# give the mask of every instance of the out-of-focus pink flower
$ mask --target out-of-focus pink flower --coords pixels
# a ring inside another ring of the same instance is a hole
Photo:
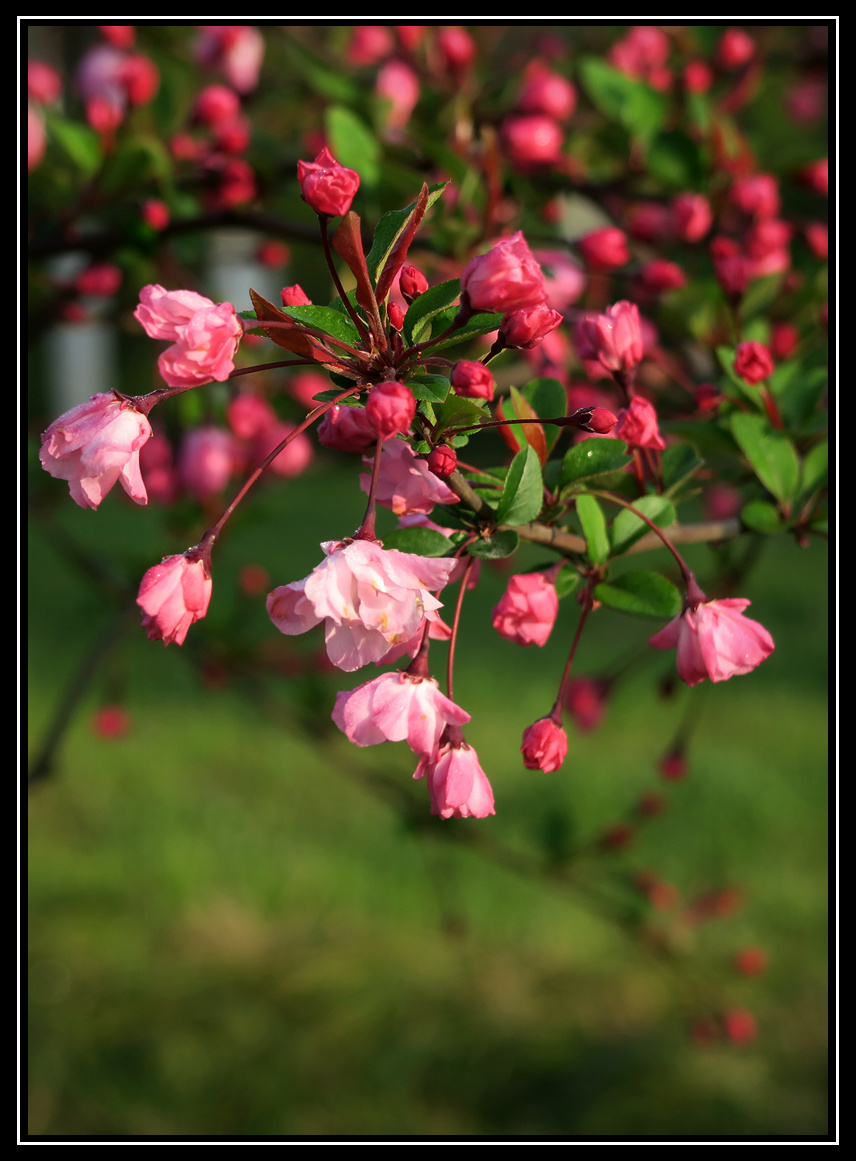
[[[186,432],[182,440],[179,455],[179,471],[184,485],[199,503],[220,494],[240,461],[240,452],[231,433],[223,429],[206,425]]]
[[[720,39],[716,52],[716,59],[720,67],[729,71],[734,71],[748,64],[755,54],[756,50],[755,42],[743,29],[731,27],[725,30]]]
[[[477,310],[503,313],[540,304],[546,300],[546,288],[543,272],[531,252],[520,230],[508,238],[498,243],[488,252],[471,260],[461,276],[461,291],[467,294],[471,307]]]
[[[775,359],[785,360],[791,356],[799,344],[800,340],[799,332],[793,324],[783,321],[773,323],[770,345],[771,352]]]
[[[655,258],[644,264],[640,269],[637,277],[642,290],[648,294],[657,295],[673,290],[682,288],[686,283],[686,277],[682,269],[676,264],[665,259]]]
[[[458,502],[458,498],[445,483],[430,471],[425,460],[417,457],[408,444],[401,440],[388,440],[382,447],[376,494],[377,502],[400,516],[412,513],[429,514],[437,503],[449,504]],[[360,487],[368,495],[371,477],[370,473],[362,473],[359,478]],[[373,461],[365,458],[365,463],[370,467]]]
[[[131,25],[99,25],[99,30],[106,39],[117,48],[124,49],[128,49],[134,44],[136,32],[135,26]]]
[[[778,182],[774,175],[761,173],[748,175],[735,181],[729,192],[729,198],[732,204],[743,213],[757,220],[777,217],[781,207]]]
[[[540,266],[545,280],[546,300],[547,305],[561,313],[578,300],[585,288],[587,280],[584,270],[565,251],[536,251],[533,256]]]
[[[291,257],[291,251],[287,244],[277,239],[270,239],[260,245],[255,253],[259,262],[273,269],[278,269],[288,264]]]
[[[320,443],[331,449],[360,454],[375,446],[377,437],[370,424],[364,408],[341,405],[335,405],[326,412],[317,429],[317,436]]]
[[[742,493],[735,487],[723,481],[713,483],[705,493],[703,501],[705,515],[711,520],[724,520],[736,516],[743,506],[743,500]]]
[[[249,120],[244,117],[238,117],[230,121],[223,121],[214,126],[212,131],[216,150],[225,154],[238,155],[246,151],[249,145],[251,137],[251,129]]]
[[[448,69],[456,73],[461,73],[469,68],[474,62],[476,55],[476,46],[471,36],[463,29],[457,26],[448,26],[438,30],[436,42],[438,50],[441,54]]]
[[[507,156],[513,166],[525,172],[542,166],[555,166],[561,157],[564,135],[559,123],[544,114],[520,114],[507,117],[503,122],[501,134]]]
[[[734,966],[736,971],[742,975],[753,976],[762,974],[766,971],[769,964],[769,958],[766,952],[760,948],[751,946],[740,950],[734,957]]]
[[[750,260],[741,252],[738,244],[731,237],[717,236],[710,242],[710,251],[713,263],[715,276],[723,291],[729,299],[736,300],[743,295],[750,279]]]
[[[702,240],[709,231],[713,222],[713,213],[708,199],[704,195],[687,192],[677,196],[671,204],[672,224],[675,235],[684,241],[693,243]]]
[[[133,106],[142,106],[151,101],[157,92],[159,85],[159,71],[153,61],[147,56],[140,54],[134,54],[126,59],[122,72],[122,79],[129,102]]]
[[[45,62],[38,60],[28,60],[27,65],[27,81],[28,97],[37,103],[46,105],[53,104],[59,97],[62,87],[62,83],[59,73],[51,66]]]
[[[122,122],[124,115],[124,106],[114,102],[110,98],[102,96],[95,96],[86,101],[86,117],[89,124],[96,132],[105,137],[110,137]]]
[[[421,25],[401,25],[395,26],[397,35],[402,46],[407,52],[413,53],[418,49],[424,38],[425,31],[427,26]]]
[[[79,506],[95,509],[118,480],[127,494],[138,504],[147,504],[147,496],[139,465],[140,450],[153,433],[148,419],[128,401],[118,399],[111,393],[95,394],[86,402],[71,409],[56,419],[43,433],[40,460],[44,469],[55,478],[68,480],[70,495]]]
[[[456,393],[460,396],[493,400],[496,385],[492,373],[486,365],[476,360],[460,360],[453,367],[451,378],[451,384]]]
[[[215,304],[210,300],[192,291],[183,290],[168,292],[157,284],[144,287],[140,293],[140,303],[134,313],[150,338],[173,340],[173,345],[160,355],[158,362],[160,373],[169,386],[190,387],[213,380],[226,381],[234,369],[234,358],[243,330],[232,305],[228,303]]]
[[[677,671],[683,681],[690,687],[708,678],[713,682],[725,681],[734,676],[751,672],[774,651],[773,638],[763,626],[742,614],[751,601],[729,598],[704,602],[686,609],[649,640],[652,646],[659,649],[677,649]]]
[[[713,83],[713,72],[709,65],[704,60],[695,60],[687,63],[683,73],[683,84],[687,91],[693,93],[704,93],[710,90]]]
[[[109,44],[99,43],[86,52],[80,61],[75,73],[75,84],[86,104],[96,98],[103,99],[123,113],[127,102],[127,92],[124,82],[124,71],[127,58],[127,54]]]
[[[376,542],[356,540],[322,543],[326,558],[303,580],[274,589],[267,598],[267,610],[277,628],[286,635],[299,635],[324,621],[328,658],[338,667],[349,672],[386,656],[392,647],[411,641],[425,620],[434,621],[442,604],[431,593],[444,587],[456,561],[426,558],[383,548]]]
[[[828,198],[828,158],[824,158],[805,165],[800,172],[800,178],[803,184],[813,192]]]
[[[661,28],[654,26],[634,26],[622,39],[612,46],[607,55],[609,63],[630,78],[636,80],[644,80],[656,89],[661,90],[668,88],[671,82],[671,74],[665,66],[671,47],[668,36]]]
[[[444,744],[434,756],[421,758],[414,775],[416,779],[427,776],[432,815],[437,815],[444,819],[473,817],[482,818],[496,814],[492,788],[480,765],[476,751],[465,743],[462,739]]]
[[[587,313],[578,319],[575,329],[575,340],[580,358],[599,362],[609,372],[622,372],[634,368],[642,360],[644,353],[639,312],[636,304],[624,300],[607,307],[605,314]]]
[[[543,114],[559,122],[567,121],[572,115],[576,106],[577,95],[574,85],[564,77],[552,71],[544,61],[534,60],[526,67],[523,84],[517,103],[521,111],[528,114]]]
[[[811,222],[805,228],[805,236],[811,250],[815,257],[822,261],[828,260],[828,225],[818,222]]]
[[[785,100],[786,108],[791,117],[796,121],[807,124],[817,121],[823,116],[826,108],[828,92],[828,76],[809,75],[793,83],[788,89]]]
[[[276,456],[269,466],[269,470],[275,474],[287,478],[291,478],[301,474],[309,465],[314,457],[314,448],[306,433],[300,433]],[[257,433],[253,440],[252,467],[259,463],[280,443],[295,430],[294,425],[277,420],[273,424]]]
[[[214,126],[221,123],[233,121],[239,116],[241,108],[240,98],[232,89],[220,84],[214,84],[206,87],[199,93],[194,104],[193,115],[196,121],[209,126]]]
[[[748,1045],[756,1040],[758,1033],[758,1021],[751,1011],[741,1008],[733,1008],[723,1014],[723,1024],[726,1036],[731,1043],[741,1046]]]
[[[671,229],[671,217],[668,207],[660,203],[651,201],[636,202],[628,207],[624,218],[628,233],[636,239],[646,242],[660,242],[669,236]]]
[[[614,432],[615,437],[624,441],[632,448],[646,448],[656,450],[664,450],[666,445],[659,433],[656,410],[650,401],[638,395],[631,400],[630,408],[620,409]]]
[[[769,350],[763,344],[752,341],[745,341],[737,346],[734,361],[734,371],[748,383],[755,385],[770,377],[775,369]]]
[[[337,693],[332,719],[350,741],[359,746],[366,746],[389,741],[406,741],[412,750],[419,755],[429,756],[437,751],[441,735],[448,724],[459,726],[471,720],[469,714],[441,693],[437,681],[430,677],[415,676],[401,671],[381,675],[349,692]]]
[[[195,56],[204,67],[221,71],[231,86],[243,95],[257,88],[264,51],[264,41],[258,30],[249,26],[231,25],[227,26],[202,26],[195,47]]]
[[[514,575],[510,579],[505,593],[494,609],[492,619],[493,628],[503,637],[520,645],[545,645],[551,633],[558,614],[558,600],[554,578],[547,573],[539,572]]]
[[[428,281],[425,275],[415,266],[408,264],[401,268],[399,283],[400,291],[406,302],[410,304],[428,289]]]
[[[689,765],[683,744],[677,744],[661,757],[657,766],[659,772],[666,781],[680,781],[689,773]]]
[[[206,615],[212,592],[212,581],[208,562],[191,549],[187,553],[168,557],[148,570],[142,580],[137,601],[143,611],[142,623],[150,640],[163,640],[165,645],[172,643],[183,644],[190,626]]]
[[[81,294],[96,297],[110,297],[115,294],[121,284],[122,278],[122,271],[112,263],[101,263],[86,268],[75,278],[75,289]]]
[[[500,333],[509,348],[531,349],[537,346],[553,331],[558,327],[563,320],[562,314],[545,304],[540,304],[535,307],[525,308],[508,313],[504,316],[500,329]]]
[[[551,716],[545,716],[526,728],[523,735],[521,749],[525,768],[530,769],[539,769],[548,773],[559,769],[563,763],[568,751],[568,741],[566,732]]]
[[[626,264],[631,257],[627,244],[627,235],[617,227],[605,227],[591,232],[578,240],[577,244],[583,258],[588,265],[602,269],[612,269]]]
[[[249,392],[237,395],[228,402],[226,412],[229,425],[235,435],[242,440],[250,440],[275,424],[277,420],[276,414],[270,404],[259,396]]]
[[[348,63],[357,67],[374,65],[390,56],[395,49],[395,42],[389,26],[357,25],[353,29],[351,38],[345,50],[345,56]]]
[[[420,88],[418,77],[414,70],[405,62],[393,59],[388,61],[379,71],[375,86],[378,96],[390,103],[386,121],[387,127],[394,132],[399,132],[405,128],[409,122],[413,111],[419,100]]]
[[[33,105],[28,103],[27,114],[27,151],[28,173],[33,171],[42,161],[46,147],[46,135],[43,116]]]
[[[452,475],[457,466],[457,455],[454,448],[444,445],[439,445],[431,450],[425,460],[430,472],[441,479],[445,479]]]
[[[715,411],[725,400],[724,394],[717,385],[710,383],[702,383],[696,386],[693,396],[695,405],[700,411],[706,413]]]
[[[170,224],[170,212],[168,207],[163,201],[156,199],[149,199],[142,204],[141,213],[143,220],[150,228],[159,232],[163,230]]]
[[[96,736],[106,740],[111,740],[123,737],[128,731],[131,722],[130,715],[123,707],[116,705],[103,705],[93,715],[90,723],[92,729]]]
[[[582,732],[590,732],[599,726],[606,712],[609,689],[609,683],[603,680],[590,678],[571,678],[565,689],[564,705],[574,720],[576,727]]]
[[[416,409],[416,400],[411,391],[402,383],[395,381],[384,381],[373,386],[368,393],[365,409],[370,426],[381,439],[387,440],[397,435],[406,433],[412,423]]]
[[[180,477],[174,465],[173,449],[170,440],[161,432],[154,430],[152,436],[140,449],[140,468],[149,502],[165,505],[172,504],[179,496],[181,489]]]
[[[206,207],[212,212],[235,207],[254,200],[257,194],[256,176],[253,168],[244,159],[216,154],[209,158],[205,167],[211,175],[212,187],[205,191]]]
[[[298,179],[303,200],[318,213],[333,216],[347,215],[360,184],[359,174],[336,161],[326,145],[313,162],[298,161]]]
[[[329,389],[330,381],[323,375],[314,371],[309,370],[296,374],[287,385],[287,391],[308,410],[312,410],[318,406],[315,396]]]

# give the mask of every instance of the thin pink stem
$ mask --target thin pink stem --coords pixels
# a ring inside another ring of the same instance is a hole
[[[463,598],[465,593],[470,572],[475,563],[476,557],[470,556],[465,567],[463,575],[461,579],[455,608],[449,645],[449,652],[447,662],[447,695],[450,700],[454,700],[453,693],[453,675],[455,650]]]

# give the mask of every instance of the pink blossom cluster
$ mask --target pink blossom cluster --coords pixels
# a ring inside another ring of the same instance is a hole
[[[207,298],[189,290],[167,291],[160,285],[148,285],[140,291],[140,303],[133,314],[151,338],[170,341],[172,345],[159,357],[158,364],[161,375],[169,386],[186,388],[212,381],[225,381],[234,369],[234,358],[243,330],[232,305],[228,303],[215,304]]]
[[[544,59],[534,59],[526,68],[515,111],[505,118],[501,130],[502,140],[506,154],[512,166],[524,173],[547,167],[554,168],[561,165],[564,136],[562,125],[570,119],[576,106],[577,97],[575,88],[571,82],[553,70]]]

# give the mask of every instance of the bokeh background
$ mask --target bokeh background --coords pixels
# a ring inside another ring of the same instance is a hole
[[[356,750],[329,720],[335,692],[357,682],[319,662],[321,636],[287,639],[274,632],[263,606],[266,588],[301,578],[319,561],[319,542],[348,534],[363,517],[357,460],[320,449],[304,474],[258,487],[218,546],[212,607],[179,650],[148,641],[139,627],[135,587],[150,564],[197,541],[207,517],[194,502],[137,508],[115,489],[96,513],[79,509],[37,463],[38,434],[57,412],[90,395],[101,375],[129,394],[154,386],[156,351],[130,317],[140,284],[158,280],[229,298],[210,281],[246,274],[230,301],[246,310],[249,279],[304,286],[316,302],[331,296],[293,173],[333,101],[353,106],[375,131],[379,174],[361,209],[367,221],[413,199],[421,158],[452,167],[445,138],[455,94],[435,93],[409,147],[385,139],[372,116],[371,67],[335,68],[351,29],[269,27],[262,85],[249,104],[262,209],[284,224],[289,263],[273,271],[253,259],[264,232],[245,219],[156,238],[131,232],[113,254],[125,281],[109,310],[88,302],[85,319],[68,317],[62,285],[78,256],[48,205],[61,163],[35,173],[27,462],[31,494],[28,624],[29,666],[29,1106],[28,1132],[37,1135],[327,1135],[784,1136],[827,1134],[827,583],[825,542],[762,537],[686,551],[702,583],[727,559],[748,576],[741,591],[776,641],[776,652],[750,677],[689,690],[670,682],[675,658],[646,648],[653,625],[603,609],[595,614],[574,666],[581,675],[619,674],[597,731],[573,730],[566,765],[552,776],[521,767],[520,732],[550,709],[579,609],[567,600],[548,646],[521,650],[493,633],[489,618],[510,574],[546,561],[531,545],[510,562],[483,566],[480,584],[465,600],[454,696],[473,716],[467,733],[495,790],[496,818],[444,822],[432,817],[405,744]],[[781,108],[806,59],[817,73],[819,34],[810,26],[760,29],[769,69],[742,122],[764,166],[786,170],[827,152],[827,117],[787,122]],[[488,108],[510,103],[514,70],[549,34],[564,46],[567,76],[579,54],[603,52],[626,28],[470,28],[479,49],[479,78]],[[154,150],[180,127],[201,80],[186,50],[192,29],[140,26],[137,39],[159,66],[162,85],[146,127]],[[124,178],[100,201],[85,159],[61,191],[66,204],[90,195],[97,229],[129,230]],[[70,74],[96,29],[30,27],[30,52]],[[688,729],[686,776],[667,780],[659,766],[683,722]],[[213,388],[207,404],[179,399],[182,424],[223,405],[225,388]],[[170,191],[174,216],[208,214],[199,192]],[[620,146],[580,127],[590,161]],[[469,227],[447,219],[439,240],[466,247]],[[722,28],[690,28],[700,50],[712,51]],[[509,197],[539,186],[536,177],[509,175]],[[486,438],[475,462],[498,462],[503,446]],[[755,974],[734,957],[755,948]],[[500,381],[516,382],[521,369],[507,362]],[[158,184],[145,167],[127,180]]]

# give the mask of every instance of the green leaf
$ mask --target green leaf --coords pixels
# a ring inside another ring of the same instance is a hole
[[[468,546],[467,550],[470,555],[483,559],[499,559],[511,555],[517,548],[519,544],[519,535],[512,529],[502,529],[494,532],[491,536],[477,540]]]
[[[656,572],[644,570],[625,572],[610,582],[597,585],[593,591],[593,598],[614,609],[636,616],[662,619],[678,617],[682,608],[682,596],[678,589],[666,578]]]
[[[46,120],[46,126],[49,139],[55,139],[62,149],[75,166],[86,176],[92,176],[99,168],[103,159],[101,141],[97,132],[86,125],[68,120],[55,113],[48,113]]]
[[[408,345],[417,342],[433,317],[451,306],[460,296],[460,280],[453,279],[432,287],[413,301],[406,314],[403,327],[403,335]],[[371,253],[368,261],[371,269]]]
[[[543,483],[539,458],[534,449],[528,445],[513,458],[506,478],[505,485],[496,510],[497,523],[514,526],[525,524],[537,518],[543,505]]]
[[[442,403],[448,395],[450,388],[450,380],[442,375],[424,374],[417,374],[408,377],[405,382],[406,386],[410,389],[417,400],[424,401]]]
[[[401,528],[385,535],[382,542],[385,549],[393,548],[399,551],[429,557],[443,557],[453,550],[453,545],[449,539],[434,529],[423,527],[415,526],[406,528]]]
[[[408,219],[418,205],[414,202],[403,209],[389,211],[382,216],[375,231],[371,247],[367,259],[367,263],[371,278],[376,284],[378,275],[397,241],[405,229]],[[428,196],[425,212],[433,205],[442,194],[447,183],[441,182],[428,186]]]
[[[569,595],[576,590],[581,582],[582,578],[578,572],[571,568],[566,566],[559,570],[556,578],[555,585],[557,596],[560,600]]]
[[[467,341],[471,338],[498,330],[501,324],[503,315],[498,313],[494,314],[481,313],[472,317],[464,326],[459,328],[447,338],[431,346],[431,355],[451,346],[455,346]],[[457,307],[455,311],[442,312],[435,317],[432,328],[432,334],[441,334],[453,324],[457,311]]]
[[[704,461],[698,456],[692,445],[675,443],[668,446],[662,454],[661,458],[663,481],[666,494],[672,495],[703,466]]]
[[[814,412],[819,401],[828,387],[828,372],[826,367],[808,367],[802,366],[799,373],[792,376],[780,392],[776,392],[780,413],[788,426],[801,427]],[[771,383],[771,388],[775,390],[775,384]]]
[[[313,400],[320,402],[327,402],[335,399],[350,385],[355,385],[348,380],[342,379],[338,376],[331,376],[339,380],[344,384],[339,388],[324,390],[313,396]],[[342,401],[343,405],[347,405],[347,401]]]
[[[332,105],[326,111],[324,120],[326,136],[332,153],[341,164],[358,172],[362,182],[369,190],[377,186],[379,175],[380,151],[376,139],[366,124],[348,108],[341,105]]]
[[[643,82],[630,79],[598,57],[585,57],[579,61],[579,71],[583,85],[592,101],[607,117],[620,123],[632,137],[648,143],[654,138],[661,126],[668,110],[668,99],[664,94],[658,93]]]
[[[324,333],[347,343],[352,346],[360,344],[360,338],[349,318],[334,308],[314,305],[299,305],[288,307],[282,307],[282,313],[299,322],[304,323]]]
[[[763,416],[737,412],[731,418],[731,428],[735,439],[761,482],[775,498],[784,503],[791,498],[797,486],[799,475],[799,462],[792,444],[785,434],[775,430],[767,419]]]
[[[489,416],[485,408],[473,400],[449,394],[445,400],[434,408],[434,437],[438,437],[448,428],[473,426],[486,420]]]
[[[577,485],[587,480],[623,469],[631,461],[627,454],[627,446],[625,442],[617,439],[598,438],[585,440],[571,447],[563,459],[559,482],[559,488],[563,490],[571,485]]]
[[[748,528],[764,534],[773,534],[781,531],[787,526],[782,520],[778,510],[775,506],[767,501],[759,500],[753,500],[744,506],[740,514],[742,523]]]
[[[652,144],[646,159],[648,171],[666,185],[678,191],[700,188],[703,172],[698,145],[679,129],[657,134]]]
[[[651,529],[646,523],[626,508],[622,509],[612,522],[611,533],[613,551],[616,555],[624,552]],[[675,508],[666,496],[648,495],[634,501],[634,506],[659,527],[667,527],[675,522]]]
[[[523,386],[521,392],[539,418],[560,418],[567,414],[567,395],[564,387],[557,379],[544,377],[532,380]],[[561,428],[548,426],[544,430],[547,454],[551,451],[561,432]]]
[[[587,546],[588,556],[594,564],[600,565],[605,563],[609,556],[610,549],[606,521],[602,510],[596,498],[587,494],[577,496],[576,505],[576,511],[581,523]]]
[[[823,442],[810,449],[803,460],[802,471],[801,492],[807,495],[826,484],[828,477],[828,441],[824,440]]]

